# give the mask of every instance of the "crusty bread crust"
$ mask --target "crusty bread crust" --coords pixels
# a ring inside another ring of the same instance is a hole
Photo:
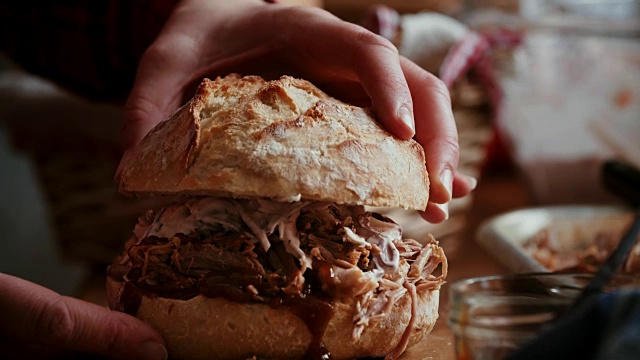
[[[197,194],[240,197],[266,197],[283,201],[302,199],[333,202],[344,204],[425,209],[428,201],[428,181],[423,149],[416,141],[396,139],[377,124],[369,110],[346,104],[329,96],[307,81],[285,76],[276,81],[268,81],[256,76],[241,77],[235,74],[213,81],[204,79],[194,98],[169,118],[154,128],[133,151],[124,164],[119,180],[122,191],[132,193]]]
[[[254,356],[258,358],[303,359],[312,335],[303,321],[284,307],[274,308],[266,304],[233,302],[220,298],[209,298],[199,296],[187,301],[154,297],[143,297],[136,317],[155,327],[166,341],[172,359],[246,359]],[[335,359],[349,359],[359,357],[382,357],[394,350],[398,344],[410,320],[411,314],[411,297],[407,293],[394,306],[389,316],[365,328],[359,340],[352,341],[353,319],[356,307],[354,299],[334,299],[334,314],[323,336],[323,343]],[[414,327],[409,340],[409,346],[418,342],[432,330],[438,316],[439,289],[418,293]],[[107,282],[110,305],[113,309],[118,302],[122,284],[109,278]]]

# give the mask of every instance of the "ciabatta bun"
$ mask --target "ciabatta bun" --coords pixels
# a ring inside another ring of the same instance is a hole
[[[201,194],[213,196],[264,197],[280,201],[313,200],[343,204],[409,208],[422,210],[426,208],[429,189],[423,149],[416,141],[395,139],[375,121],[369,110],[346,104],[329,96],[307,81],[285,76],[276,81],[268,81],[256,76],[232,75],[212,81],[207,79],[202,82],[194,98],[168,119],[156,126],[142,141],[122,165],[120,180],[121,191],[131,193],[179,194]]]
[[[208,298],[201,295],[186,301],[159,297],[143,297],[136,316],[157,329],[167,342],[169,353],[176,359],[248,359],[255,356],[259,359],[303,359],[312,337],[305,323],[285,307],[275,308],[263,303],[242,303],[229,301],[222,298]],[[411,318],[411,296],[407,293],[396,302],[389,316],[377,322],[375,326],[366,327],[359,339],[352,340],[353,320],[357,305],[354,299],[333,299],[334,313],[321,340],[334,359],[350,359],[362,357],[383,357],[396,349]],[[438,317],[439,290],[418,291],[415,318],[408,345],[413,345],[430,333]],[[108,295],[112,309],[117,308],[122,290],[122,283],[108,278]]]

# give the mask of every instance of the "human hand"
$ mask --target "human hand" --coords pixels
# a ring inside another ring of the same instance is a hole
[[[137,77],[125,110],[126,123],[123,133],[126,147],[135,146],[152,127],[175,111],[193,92],[194,86],[205,76],[213,77],[234,72],[244,74],[273,76],[283,74],[301,77],[311,81],[335,97],[362,106],[372,106],[383,126],[396,136],[405,139],[415,138],[425,149],[427,168],[430,180],[430,201],[422,217],[432,222],[440,222],[448,217],[447,205],[452,197],[461,197],[469,193],[475,185],[475,179],[456,173],[459,153],[457,135],[447,88],[440,80],[406,59],[399,56],[395,47],[387,40],[357,25],[345,22],[323,10],[316,8],[269,5],[257,0],[240,0],[232,2],[220,0],[185,0],[179,3],[157,39],[146,51],[140,62]]]
[[[153,328],[132,316],[73,298],[62,296],[48,289],[16,277],[0,273],[0,342],[0,353],[7,358],[68,358],[73,355],[90,354],[119,359],[167,359],[167,353],[163,339]]]

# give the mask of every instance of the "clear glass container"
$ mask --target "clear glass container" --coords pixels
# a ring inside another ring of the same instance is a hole
[[[482,277],[460,280],[453,283],[450,289],[450,308],[448,322],[454,333],[456,353],[459,360],[487,360],[503,359],[526,342],[535,338],[538,333],[552,325],[554,321],[567,312],[582,289],[592,278],[594,274],[576,273],[569,274],[547,273],[537,273]],[[640,289],[640,277],[617,275],[609,284],[605,292],[626,289]]]

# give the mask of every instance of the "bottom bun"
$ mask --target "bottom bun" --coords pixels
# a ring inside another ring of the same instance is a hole
[[[136,316],[159,331],[166,341],[171,359],[245,359],[253,357],[262,358],[294,359],[303,358],[313,338],[305,322],[284,306],[275,308],[267,304],[250,302],[246,303],[235,302],[220,298],[210,298],[198,296],[186,301],[159,297],[147,297],[143,296]],[[371,323],[364,330],[358,340],[352,340],[353,325],[356,303],[355,299],[335,299],[333,303],[334,313],[321,340],[334,359],[347,359],[361,357],[382,357],[392,352],[399,344],[412,316],[412,300],[408,292],[393,305],[390,316]],[[418,292],[415,317],[408,345],[415,344],[431,331],[438,317],[439,290]],[[120,301],[123,283],[107,278],[107,290],[111,308],[115,309]]]

